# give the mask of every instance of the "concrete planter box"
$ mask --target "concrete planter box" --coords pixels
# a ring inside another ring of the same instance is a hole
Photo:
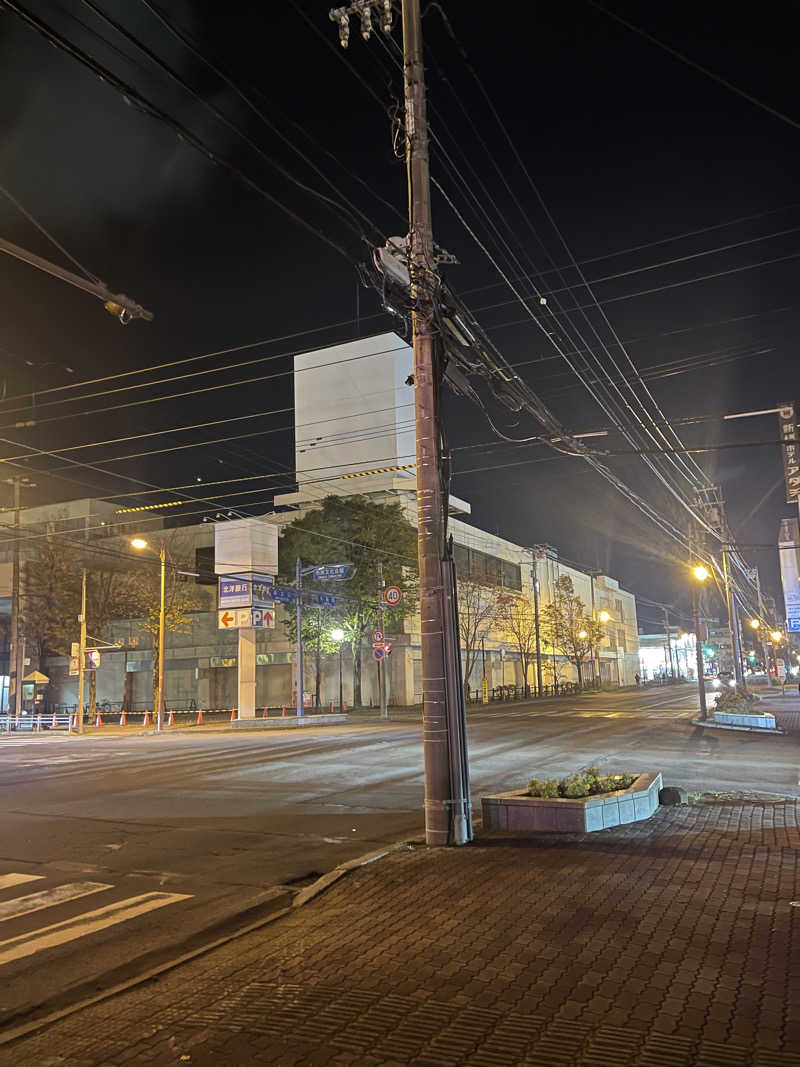
[[[661,772],[647,774],[640,774],[629,788],[579,799],[530,797],[524,789],[482,798],[483,825],[485,829],[511,831],[546,831],[589,832],[649,818],[659,805],[659,792],[662,787]]]
[[[713,712],[713,721],[719,724],[776,730],[776,725],[774,715],[767,713],[738,713],[718,711]]]

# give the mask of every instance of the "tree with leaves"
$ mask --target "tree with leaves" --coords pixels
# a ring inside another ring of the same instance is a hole
[[[536,636],[536,623],[534,609],[529,599],[522,595],[505,593],[498,596],[496,614],[497,625],[507,634],[516,646],[519,654],[522,671],[523,687],[526,696],[529,692],[528,673],[530,664],[534,661],[537,649]]]
[[[193,585],[188,582],[185,576],[176,573],[187,553],[179,531],[164,536],[167,564],[165,571],[165,633],[190,633],[192,628],[192,614],[202,607]],[[158,561],[152,559],[144,564],[140,563],[131,573],[133,610],[126,616],[141,619],[141,629],[151,637],[153,655],[153,707],[156,712],[158,680],[160,605],[160,567]]]
[[[571,578],[567,575],[561,575],[554,584],[552,600],[544,606],[540,614],[542,630],[550,646],[575,662],[579,685],[583,685],[583,665],[585,657],[591,653],[599,638],[599,627],[592,617],[591,612],[575,593]]]
[[[400,503],[382,503],[358,495],[326,497],[319,508],[309,511],[284,529],[279,544],[280,573],[290,579],[294,576],[296,558],[300,557],[303,566],[348,562],[353,564],[353,575],[348,581],[308,582],[308,586],[340,596],[342,600],[326,621],[330,626],[343,628],[353,656],[353,682],[354,704],[361,705],[361,653],[368,631],[376,626],[378,619],[379,564],[383,567],[384,584],[397,586],[404,595],[398,607],[386,607],[384,617],[387,630],[415,611],[417,602],[416,556],[417,532],[405,517]],[[316,620],[311,618],[309,631],[303,628],[303,642],[316,647]],[[289,611],[286,616],[292,621],[295,612]]]
[[[457,578],[459,626],[459,634],[464,656],[464,682],[467,687],[480,650],[482,640],[488,634],[495,617],[498,597],[497,590],[486,584],[466,576]]]

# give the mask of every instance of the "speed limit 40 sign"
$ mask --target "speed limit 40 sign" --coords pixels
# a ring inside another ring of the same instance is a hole
[[[396,606],[402,601],[402,592],[397,586],[388,586],[384,592],[384,597],[385,603],[389,606]]]

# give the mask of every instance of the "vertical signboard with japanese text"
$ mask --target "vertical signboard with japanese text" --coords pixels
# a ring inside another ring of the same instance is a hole
[[[778,409],[778,416],[784,468],[787,503],[797,502],[800,498],[800,445],[798,445],[798,427],[796,413],[796,405],[792,403],[783,405]]]
[[[800,542],[800,525],[797,519],[781,519],[779,531],[779,556],[788,632],[800,632],[800,552],[797,547]]]

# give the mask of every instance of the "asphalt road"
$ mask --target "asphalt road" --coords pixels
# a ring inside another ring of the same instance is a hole
[[[145,961],[178,954],[189,943],[257,915],[270,887],[313,877],[348,859],[422,831],[423,788],[420,718],[410,715],[386,723],[355,719],[346,726],[263,732],[190,731],[130,737],[0,738],[0,1024],[62,1003],[137,970]],[[469,711],[469,738],[473,796],[513,788],[533,777],[560,775],[594,762],[607,771],[662,770],[665,782],[695,791],[748,791],[800,795],[798,736],[776,737],[703,730],[690,725],[697,712],[697,695],[689,686],[592,695],[518,706],[498,706]]]

